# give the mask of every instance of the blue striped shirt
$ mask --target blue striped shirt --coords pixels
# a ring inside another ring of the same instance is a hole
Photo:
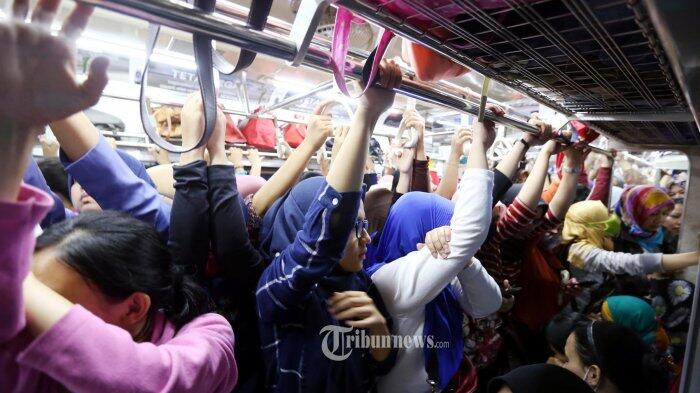
[[[354,349],[350,359],[340,362],[332,361],[321,354],[322,337],[319,333],[324,326],[342,324],[332,318],[327,310],[326,299],[332,295],[333,290],[324,285],[324,279],[336,269],[354,225],[359,207],[361,192],[339,193],[324,182],[320,192],[314,200],[305,216],[304,227],[297,233],[295,241],[274,257],[271,263],[262,274],[256,293],[263,353],[265,359],[268,390],[276,392],[351,392],[372,391],[374,384],[374,375],[386,373],[393,364],[395,355],[380,364],[375,362],[367,350]],[[342,290],[360,290],[368,292],[380,309],[386,315],[381,298],[366,274],[361,272],[351,275],[352,288]]]

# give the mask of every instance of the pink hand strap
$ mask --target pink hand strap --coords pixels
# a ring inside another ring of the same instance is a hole
[[[367,60],[364,66],[363,75],[367,75],[367,70],[369,66],[369,76],[365,82],[364,90],[357,97],[352,97],[348,90],[345,78],[347,64],[346,60],[349,44],[349,37],[353,21],[358,24],[367,22],[355,16],[348,10],[338,6],[333,36],[330,64],[333,71],[334,77],[336,84],[342,93],[348,97],[357,98],[363,95],[372,84],[376,77],[379,69],[379,65],[394,34],[388,30],[384,31],[377,46]]]

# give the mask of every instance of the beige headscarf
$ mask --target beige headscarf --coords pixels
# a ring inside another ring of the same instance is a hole
[[[576,266],[582,266],[584,263],[582,258],[590,248],[598,248],[608,250],[613,250],[613,245],[612,240],[605,235],[603,222],[609,218],[609,212],[606,206],[600,201],[582,201],[572,205],[567,212],[563,228],[562,237],[563,241],[568,244],[574,244],[581,243],[581,247],[571,247],[568,256],[569,262]],[[571,252],[574,248],[579,252]]]

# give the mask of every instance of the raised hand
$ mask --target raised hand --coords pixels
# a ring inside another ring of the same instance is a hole
[[[16,0],[13,6],[13,14],[14,20],[0,24],[0,87],[0,118],[25,127],[38,127],[62,119],[95,105],[108,81],[107,74],[108,60],[103,57],[96,58],[91,63],[87,79],[82,83],[77,82],[75,76],[75,59],[71,48],[70,39],[76,38],[85,27],[94,7],[78,2],[64,24],[60,35],[55,37],[51,35],[49,28],[61,1],[40,1],[32,13],[31,24],[24,23],[28,10],[28,0]]]
[[[328,307],[329,311],[334,318],[340,321],[344,321],[349,327],[358,328],[374,329],[386,326],[386,320],[377,308],[372,299],[365,292],[359,291],[344,291],[346,292],[335,293],[328,299]]]
[[[43,158],[58,157],[59,153],[60,146],[58,142],[55,138],[49,138],[44,135],[39,135],[39,140],[42,147]]]
[[[496,133],[494,121],[488,120],[484,120],[484,123],[475,122],[473,128],[474,143],[481,143],[485,149],[489,149],[495,140]],[[505,115],[505,110],[499,106],[492,104],[487,104],[486,109],[490,110],[494,115],[499,116]]]
[[[454,133],[452,137],[451,144],[451,149],[450,153],[453,159],[457,159],[463,154],[468,154],[470,145],[473,140],[473,133],[471,129],[467,127],[459,127]]]
[[[333,131],[332,116],[324,112],[334,104],[334,101],[324,101],[315,107],[309,119],[306,136],[304,141],[310,143],[312,146],[313,151],[318,150],[326,141],[330,136]]]
[[[397,167],[401,174],[408,174],[409,177],[413,167],[413,162],[415,158],[416,152],[415,148],[403,148],[395,147],[394,153],[398,158],[396,159]]]
[[[424,137],[425,119],[414,109],[405,110],[399,129],[399,136],[401,136],[405,130],[409,130],[411,134],[406,142],[400,141],[396,141],[404,147],[413,148],[422,143]]]
[[[535,135],[530,133],[524,132],[522,138],[526,142],[531,146],[541,145],[545,143],[552,138],[553,134],[552,126],[544,121],[544,120],[540,115],[536,112],[532,114],[532,115],[528,122],[528,123],[537,127],[540,131],[540,133]]]
[[[565,150],[566,146],[554,140],[549,140],[543,145],[542,150],[546,152],[550,155],[554,155]]]
[[[320,149],[317,153],[317,159],[321,173],[325,176],[328,174],[329,166],[330,168],[330,161],[327,157],[325,151],[321,150]]]
[[[393,103],[395,96],[393,89],[397,88],[401,85],[402,77],[402,73],[400,67],[394,61],[383,59],[380,66],[379,85],[384,88],[369,88],[360,99],[358,110],[362,111],[371,116],[378,118],[380,114],[390,108]]]
[[[409,109],[404,112],[401,126],[408,128],[414,128],[419,134],[421,136],[423,135],[425,127],[425,119],[419,114],[417,110],[413,109]]]
[[[251,167],[250,175],[255,176],[261,176],[263,156],[260,156],[258,149],[252,148],[248,150],[248,159],[250,163]]]
[[[428,247],[433,258],[439,258],[446,259],[450,254],[450,249],[449,245],[451,238],[451,229],[448,225],[434,229],[426,234],[425,243],[418,243],[418,249],[422,249],[424,247]]]
[[[243,151],[239,148],[235,147],[231,147],[228,151],[229,156],[229,160],[233,163],[236,168],[239,169],[244,167],[243,162]]]
[[[251,164],[251,166],[257,165],[261,165],[264,157],[260,156],[258,149],[252,148],[248,150],[248,158]]]

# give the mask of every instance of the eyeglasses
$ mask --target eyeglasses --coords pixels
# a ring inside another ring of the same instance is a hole
[[[368,228],[368,220],[364,219],[366,220],[357,219],[355,223],[355,234],[357,238],[357,239],[361,239],[364,233]]]

